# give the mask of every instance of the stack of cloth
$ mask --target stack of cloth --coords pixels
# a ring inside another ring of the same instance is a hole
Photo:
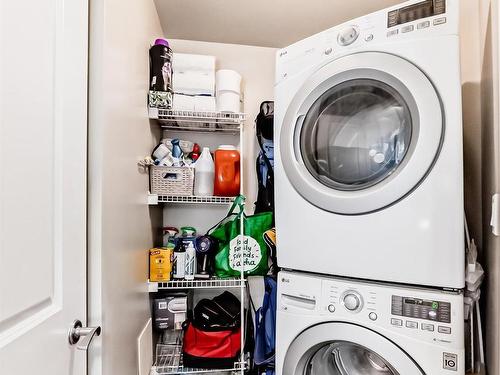
[[[173,100],[173,110],[212,112],[216,112],[215,89],[215,56],[175,53],[173,55],[173,89],[174,93]]]

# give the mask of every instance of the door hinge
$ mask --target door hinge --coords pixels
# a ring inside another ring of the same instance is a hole
[[[491,215],[490,224],[492,232],[495,236],[499,236],[500,234],[500,226],[499,228],[500,220],[500,193],[496,193],[492,195],[491,208]]]

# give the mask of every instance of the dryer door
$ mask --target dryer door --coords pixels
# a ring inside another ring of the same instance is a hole
[[[292,375],[424,375],[423,371],[402,349],[386,338],[366,328],[354,324],[333,322],[316,325],[304,331],[293,342],[288,350],[284,361],[283,374]]]
[[[289,107],[281,127],[280,148],[282,163],[288,178],[298,193],[317,207],[336,213],[353,215],[367,213],[382,209],[393,204],[407,195],[424,179],[438,155],[444,133],[444,121],[440,98],[427,76],[413,64],[399,57],[386,53],[366,52],[339,58],[322,67],[311,76],[301,88]]]

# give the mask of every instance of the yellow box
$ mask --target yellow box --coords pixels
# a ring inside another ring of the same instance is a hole
[[[173,250],[164,248],[154,248],[149,251],[150,265],[150,281],[157,282],[166,282],[171,280],[171,276],[173,261]]]

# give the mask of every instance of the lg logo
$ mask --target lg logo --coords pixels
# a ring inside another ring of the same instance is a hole
[[[459,357],[455,354],[451,353],[443,353],[443,368],[446,370],[456,371],[458,370],[458,366],[457,362]]]

